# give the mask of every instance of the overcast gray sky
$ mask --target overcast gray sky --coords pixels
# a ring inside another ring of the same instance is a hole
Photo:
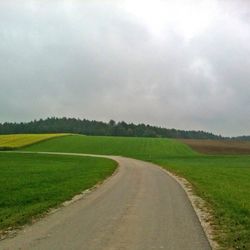
[[[138,123],[143,122],[166,127],[173,127],[183,129],[201,129],[225,135],[233,135],[250,134],[250,3],[246,0],[118,0],[111,1],[81,0],[9,0],[0,2],[0,122],[9,121],[24,121],[51,116],[64,116],[94,119],[107,121],[112,119]]]

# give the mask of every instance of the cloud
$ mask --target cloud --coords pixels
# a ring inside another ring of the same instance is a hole
[[[0,121],[21,121],[50,116],[72,116],[102,120],[114,119],[135,122],[144,122],[157,125],[186,129],[202,129],[227,135],[250,134],[249,124],[250,96],[250,44],[250,15],[244,1],[205,0],[201,1],[190,0],[185,4],[181,1],[148,1],[146,5],[141,1],[80,1],[76,0],[66,1],[42,1],[28,0],[24,3],[14,0],[9,2],[3,0],[0,5]]]

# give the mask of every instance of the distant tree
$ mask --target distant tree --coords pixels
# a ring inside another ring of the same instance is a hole
[[[100,135],[125,136],[148,137],[177,138],[204,139],[226,139],[226,138],[206,132],[202,131],[186,131],[182,130],[170,129],[159,127],[143,124],[139,124],[127,123],[123,121],[117,123],[113,120],[111,120],[107,123],[99,121],[83,119],[70,118],[62,117],[64,118],[49,117],[51,118],[35,120],[30,122],[22,123],[0,123],[0,134],[27,133],[53,133],[57,132],[62,133],[75,133],[89,135]],[[244,136],[239,138],[245,140],[250,140],[250,137]]]
[[[117,123],[113,120],[110,120],[109,122],[109,126],[114,127],[116,124]]]

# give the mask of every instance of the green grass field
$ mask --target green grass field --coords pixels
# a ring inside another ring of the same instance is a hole
[[[10,227],[24,224],[31,221],[33,217],[38,215],[46,211],[50,208],[54,207],[71,198],[82,191],[91,187],[113,173],[117,165],[114,161],[107,159],[76,156],[51,155],[31,154],[26,154],[11,152],[0,152],[0,185],[1,189],[0,196],[0,231]]]
[[[33,144],[46,140],[53,138],[58,137],[69,135],[70,134],[17,134],[15,135],[0,135],[0,150],[9,150],[18,148]]]
[[[63,138],[58,138],[28,147],[24,150],[31,151],[63,152],[89,153],[98,154],[114,155],[127,156],[147,160],[172,156],[182,156],[199,155],[191,149],[186,145],[178,141],[170,139],[146,138],[117,137],[87,136],[76,135]]]
[[[250,156],[207,156],[196,153],[186,145],[174,140],[166,139],[134,138],[103,137],[70,136],[72,137],[57,138],[28,147],[24,150],[31,151],[41,151],[70,152],[119,155],[127,156],[154,162],[188,179],[193,185],[195,191],[210,204],[214,211],[215,222],[218,228],[217,235],[218,239],[225,249],[250,249],[250,201],[249,197],[250,183]]]

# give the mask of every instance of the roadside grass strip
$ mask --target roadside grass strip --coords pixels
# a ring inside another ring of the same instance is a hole
[[[4,232],[7,228],[12,227],[14,228],[32,221],[33,219],[46,212],[51,208],[56,207],[65,201],[70,199],[76,195],[102,181],[113,173],[117,167],[117,163],[109,159],[78,156],[52,155],[29,153],[0,152],[0,185],[1,189],[0,196],[0,231]]]
[[[204,199],[213,212],[214,221],[211,221],[215,229],[215,239],[226,249],[250,249],[250,201],[249,197],[250,187],[250,156],[202,156],[200,157],[176,157],[154,160],[154,162],[162,166],[168,170],[186,179],[191,183],[196,194]]]

